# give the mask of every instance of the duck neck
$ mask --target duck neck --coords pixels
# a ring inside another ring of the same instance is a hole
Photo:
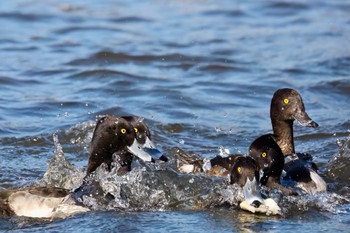
[[[87,174],[89,174],[92,172],[103,163],[105,163],[110,171],[112,161],[113,159],[113,155],[116,151],[121,153],[127,150],[125,149],[121,146],[114,144],[108,144],[104,142],[101,139],[101,142],[94,144],[92,144],[87,169]]]
[[[272,124],[274,135],[275,135],[277,144],[279,145],[282,151],[282,152],[285,156],[289,154],[294,154],[295,152],[294,146],[293,127],[293,120],[283,121],[272,120]]]

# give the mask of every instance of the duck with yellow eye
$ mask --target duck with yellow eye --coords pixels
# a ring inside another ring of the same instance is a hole
[[[81,196],[91,194],[92,189],[88,186],[88,175],[95,171],[97,167],[104,163],[110,168],[113,158],[116,157],[120,165],[118,172],[120,176],[131,169],[130,165],[134,156],[146,161],[152,161],[152,157],[146,152],[145,152],[136,139],[136,134],[131,124],[126,120],[119,117],[107,115],[98,119],[92,138],[88,165],[87,170],[87,175],[84,179],[81,186],[72,192],[66,189],[49,187],[28,187],[16,189],[0,191],[0,216],[21,216],[37,218],[63,218],[76,213],[89,211],[89,209],[81,205]]]
[[[119,117],[108,115],[98,119],[92,139],[88,166],[87,171],[87,176],[91,173],[104,162],[110,170],[114,155],[121,167],[118,171],[118,174],[121,175],[131,170],[131,163],[134,155],[144,161],[154,161],[150,154],[149,154],[143,150],[143,146],[138,142],[134,128],[128,121],[122,117]]]
[[[318,167],[312,160],[312,156],[306,153],[295,153],[293,129],[293,124],[295,120],[303,126],[308,127],[317,128],[318,124],[310,118],[306,111],[301,95],[295,90],[288,88],[284,88],[278,90],[275,92],[271,101],[270,116],[274,135],[277,143],[281,149],[286,161],[284,167],[285,175],[284,179],[292,182],[289,183],[294,183],[296,187],[298,187],[304,192],[311,194],[327,190],[326,182],[323,179],[318,173]]]
[[[281,210],[277,203],[273,199],[269,198],[263,198],[260,192],[259,183],[259,170],[255,160],[248,156],[237,156],[233,165],[230,175],[230,184],[236,184],[243,188],[244,200],[239,204],[240,208],[254,213],[264,213],[268,215],[272,215],[281,214]]]
[[[259,170],[263,171],[262,172],[259,182],[262,185],[266,186],[270,188],[276,188],[280,190],[285,194],[290,195],[294,195],[295,193],[294,191],[281,185],[281,181],[280,180],[284,165],[284,157],[280,148],[274,139],[273,135],[263,135],[254,140],[249,149],[248,155],[252,157],[256,162]]]
[[[233,154],[219,155],[209,160],[191,156],[182,151],[181,150],[180,155],[181,162],[179,168],[179,172],[192,173],[199,173],[201,172],[211,176],[230,176],[230,183],[239,185],[243,189],[244,199],[240,204],[240,208],[255,213],[264,213],[268,215],[273,214],[281,214],[281,210],[277,203],[272,198],[262,198],[259,187],[260,175],[260,171],[258,163],[251,157],[240,154]],[[255,141],[251,144],[250,148],[256,148],[257,151],[263,145]],[[260,153],[260,156],[267,160],[269,153]],[[282,157],[282,165],[280,169],[282,172],[283,166],[283,155]],[[274,161],[268,161],[271,165]]]
[[[152,155],[153,159],[165,162],[169,161],[168,160],[168,158],[159,151],[151,139],[151,134],[149,128],[145,122],[144,123],[144,118],[139,117],[135,116],[123,116],[123,118],[127,120],[133,127],[136,134],[136,139],[149,154]]]
[[[298,122],[303,126],[308,127],[317,128],[318,124],[312,120],[306,112],[304,104],[301,95],[296,91],[292,89],[288,88],[284,88],[276,91],[273,96],[271,101],[270,112],[270,116],[274,135],[276,136],[276,140],[282,151],[284,155],[295,153],[294,148],[293,127],[293,123],[295,119]]]

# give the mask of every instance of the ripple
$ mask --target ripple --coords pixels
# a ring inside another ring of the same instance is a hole
[[[26,47],[12,47],[2,48],[3,51],[25,51],[23,52],[30,51],[34,51],[40,49],[36,46],[30,46]]]
[[[40,14],[19,13],[11,13],[13,12],[7,13],[2,13],[4,12],[0,13],[0,18],[10,20],[14,20],[23,22],[27,22],[52,20],[54,17],[50,15]]]
[[[323,71],[328,72],[333,75],[340,75],[349,76],[350,74],[349,65],[350,67],[350,57],[340,57],[342,58],[329,59],[331,60],[324,61],[317,64],[317,67],[321,68]]]
[[[271,1],[273,2],[268,2],[263,8],[263,12],[270,15],[277,16],[281,16],[281,15],[285,16],[289,16],[299,14],[303,11],[307,11],[310,7],[309,5],[304,3],[305,2],[291,1]]]
[[[170,48],[187,48],[191,47],[191,45],[187,43],[181,43],[174,41],[166,41],[168,42],[163,42],[163,45]]]
[[[72,79],[70,78],[77,79],[85,79],[90,78],[94,79],[101,80],[101,78],[105,78],[110,81],[111,77],[120,77],[120,76],[124,78],[139,78],[140,76],[133,75],[128,73],[119,71],[104,69],[96,69],[94,70],[90,70],[84,71],[68,76],[67,79]]]
[[[15,44],[19,42],[17,41],[12,39],[0,38],[0,43],[3,44]]]
[[[305,10],[309,9],[309,5],[304,3],[305,2],[291,1],[273,1],[272,3],[268,4],[269,7],[279,9],[288,9],[301,10]]]
[[[345,102],[349,99],[350,85],[347,77],[343,78],[329,81],[323,81],[316,84],[312,89],[322,92],[326,93],[330,96],[327,97],[333,97],[339,101],[343,101]]]
[[[153,20],[142,17],[134,16],[127,16],[125,17],[121,17],[115,18],[110,19],[110,21],[120,23],[148,23],[153,22]]]
[[[133,62],[138,63],[163,62],[177,62],[182,63],[191,62],[208,61],[208,59],[206,58],[195,56],[189,56],[181,54],[176,54],[154,55],[135,55],[123,53],[116,53],[108,51],[102,51],[97,53],[90,57],[81,59],[76,59],[66,64],[69,65],[76,65],[101,64],[106,64],[107,62],[110,64],[116,64]]]
[[[211,10],[203,12],[203,15],[208,16],[225,16],[237,18],[236,17],[248,16],[247,15],[245,12],[240,9],[234,9],[232,10]]]
[[[102,31],[118,32],[120,33],[124,32],[124,30],[115,28],[114,27],[100,26],[70,26],[72,27],[67,27],[57,30],[54,31],[55,34],[63,34],[78,33],[84,31],[97,31],[95,32]]]
[[[48,69],[44,70],[30,70],[23,73],[24,74],[30,76],[44,76],[42,77],[50,76],[54,76],[72,72],[76,70],[72,69],[63,69],[51,70]]]
[[[10,86],[20,86],[33,85],[37,85],[43,83],[37,80],[31,79],[26,79],[22,80],[14,78],[8,77],[0,76],[0,86],[5,86],[3,85]]]
[[[243,67],[233,66],[221,64],[209,64],[207,65],[201,65],[199,69],[203,71],[218,72],[238,71],[242,72],[246,71],[244,72],[248,71],[247,69]]]

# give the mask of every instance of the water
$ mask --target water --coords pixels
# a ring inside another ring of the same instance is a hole
[[[284,87],[295,88],[302,94],[308,114],[321,126],[315,130],[295,125],[296,151],[311,153],[327,181],[329,192],[311,197],[281,198],[280,203],[286,215],[279,217],[249,214],[234,207],[210,205],[231,198],[225,194],[234,192],[221,178],[213,183],[209,178],[183,176],[164,168],[144,167],[137,163],[133,172],[120,180],[117,186],[109,186],[135,195],[91,212],[52,222],[34,221],[21,218],[0,218],[0,229],[33,232],[66,230],[92,232],[102,231],[157,232],[208,232],[301,231],[318,232],[327,230],[348,232],[350,222],[349,187],[349,135],[350,67],[350,3],[343,1],[235,1],[107,1],[44,1],[18,0],[0,3],[0,23],[2,30],[0,37],[0,190],[50,182],[56,185],[73,186],[79,179],[87,162],[88,148],[96,116],[101,114],[138,115],[144,117],[150,127],[157,146],[171,157],[170,167],[174,167],[177,148],[209,158],[219,153],[223,147],[233,152],[246,152],[250,142],[258,136],[271,131],[269,116],[270,99],[276,89]],[[137,200],[152,195],[152,207]],[[53,139],[56,134],[64,154],[59,151]],[[57,176],[48,179],[45,173]],[[138,183],[135,177],[141,177],[143,182]]]

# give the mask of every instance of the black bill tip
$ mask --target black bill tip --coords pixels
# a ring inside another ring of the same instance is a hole
[[[261,204],[262,206],[262,203],[258,200],[254,200],[256,201],[253,201],[251,205],[255,207],[255,208],[259,208]]]
[[[316,128],[319,126],[316,122],[312,121],[308,124],[309,127]]]
[[[164,162],[168,162],[169,159],[164,155],[160,156],[159,160],[160,160]]]
[[[144,148],[145,151],[152,156],[152,162],[162,161],[163,162],[167,162],[169,160],[162,152],[157,149],[153,148]]]

